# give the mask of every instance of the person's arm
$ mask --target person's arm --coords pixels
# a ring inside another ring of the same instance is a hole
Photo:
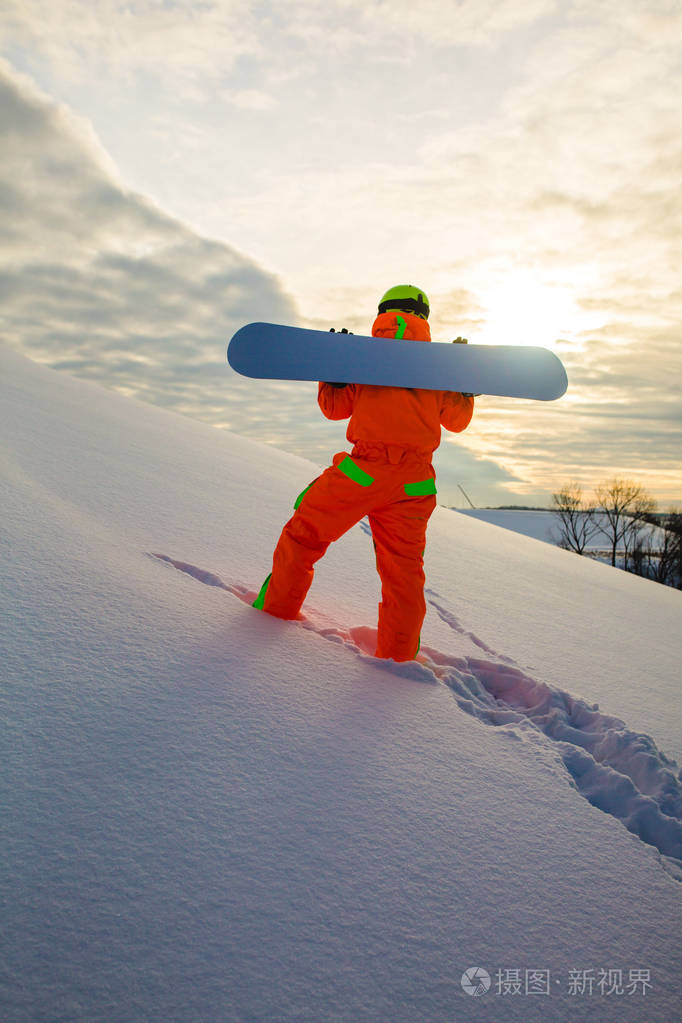
[[[318,403],[325,417],[332,420],[340,420],[348,418],[352,414],[356,388],[356,384],[343,384],[324,382],[320,382],[318,389]]]
[[[324,415],[329,419],[338,420],[348,418],[352,413],[355,390],[354,385],[340,382],[320,382],[318,392],[318,403]],[[352,334],[345,326],[338,333],[347,335]],[[337,333],[336,328],[330,328],[330,333]]]
[[[450,432],[462,432],[469,424],[474,412],[474,395],[448,391],[443,393],[443,401],[440,413],[440,421],[442,426]]]

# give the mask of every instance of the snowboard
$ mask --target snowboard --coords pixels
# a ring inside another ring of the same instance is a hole
[[[543,347],[460,344],[391,339],[324,331],[259,322],[240,327],[229,342],[227,357],[230,366],[241,375],[264,379],[325,381],[435,390],[455,391],[549,401],[561,397],[567,389],[567,377],[563,364],[553,352]]]

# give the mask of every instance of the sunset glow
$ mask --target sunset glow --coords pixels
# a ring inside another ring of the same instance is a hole
[[[430,295],[432,335],[442,342],[463,334],[471,343],[540,345],[554,349],[566,364],[570,390],[559,403],[523,403],[481,398],[468,433],[445,443],[438,454],[443,503],[458,503],[464,478],[480,504],[531,500],[544,505],[569,477],[593,486],[617,472],[647,484],[663,507],[682,501],[682,293],[679,286],[682,228],[682,9],[663,0],[606,4],[536,0],[414,4],[286,0],[255,5],[245,0],[160,4],[154,0],[7,0],[0,13],[0,115],[5,139],[0,172],[5,230],[0,246],[3,295],[0,335],[33,358],[124,392],[277,445],[323,464],[345,437],[335,424],[320,422],[313,392],[302,385],[247,384],[230,376],[224,360],[227,338],[246,321],[259,319],[368,333],[380,295],[396,283],[416,283]]]

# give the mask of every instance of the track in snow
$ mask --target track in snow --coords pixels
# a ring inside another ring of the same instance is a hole
[[[498,653],[462,625],[434,591],[426,589],[427,601],[455,634],[468,638],[481,650],[485,657],[457,657],[423,646],[417,661],[398,663],[375,658],[376,630],[369,627],[344,629],[308,607],[296,624],[329,640],[346,646],[361,658],[370,660],[378,667],[422,682],[443,683],[451,692],[459,708],[485,724],[504,728],[511,734],[541,742],[551,741],[575,788],[594,806],[620,820],[630,832],[659,851],[662,866],[677,880],[682,882],[682,773],[674,762],[659,750],[651,737],[629,730],[621,719],[602,713],[599,708],[530,676],[510,658]],[[155,552],[150,556],[206,585],[222,589],[250,605],[258,591],[239,583],[226,583],[214,573]]]

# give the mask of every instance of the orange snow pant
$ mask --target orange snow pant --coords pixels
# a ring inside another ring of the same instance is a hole
[[[356,446],[351,457],[343,452],[335,455],[332,464],[300,497],[293,517],[285,525],[274,553],[272,572],[256,604],[272,615],[285,619],[294,619],[300,610],[313,578],[313,567],[330,545],[366,515],[369,519],[382,587],[382,597],[379,608],[376,656],[401,661],[412,660],[418,652],[420,631],[425,615],[423,558],[428,520],[436,505],[434,472],[429,460],[412,453],[380,446]]]

